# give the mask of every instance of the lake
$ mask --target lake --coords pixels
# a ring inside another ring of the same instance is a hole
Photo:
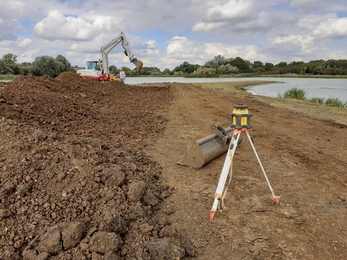
[[[310,79],[304,78],[286,78],[282,79],[276,79],[282,83],[269,84],[265,85],[259,85],[247,88],[249,92],[256,95],[262,95],[270,97],[278,97],[278,94],[282,94],[286,91],[292,88],[296,88],[304,90],[307,95],[307,98],[319,97],[320,98],[338,98],[340,101],[347,102],[347,79],[324,79],[314,78]],[[276,80],[275,78],[270,80]]]

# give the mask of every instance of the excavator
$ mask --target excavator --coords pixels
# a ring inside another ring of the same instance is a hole
[[[119,78],[109,73],[109,66],[108,55],[111,50],[121,42],[125,54],[129,59],[136,67],[137,72],[138,76],[143,66],[143,62],[135,57],[132,53],[129,43],[126,38],[124,33],[122,31],[118,36],[114,38],[111,42],[101,47],[102,60],[96,61],[87,61],[86,69],[78,70],[77,69],[77,73],[83,78],[91,78],[98,81],[106,81],[110,80],[119,81]],[[102,70],[96,70],[99,66]]]

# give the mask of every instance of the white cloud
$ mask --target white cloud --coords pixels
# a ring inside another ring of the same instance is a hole
[[[153,49],[156,48],[156,41],[154,40],[150,40],[145,43],[149,49]]]
[[[319,39],[326,38],[332,39],[337,38],[342,38],[347,37],[347,18],[331,18],[322,22],[313,30],[312,35]]]
[[[1,18],[1,15],[0,18],[0,40],[14,40],[15,38],[15,36],[13,32],[14,31],[18,29],[20,27],[18,21],[15,19],[9,19],[9,20]]]
[[[28,49],[28,50],[20,54],[21,55],[17,57],[17,59],[20,63],[24,62],[28,62],[30,63],[34,61],[38,54],[40,50],[37,48],[31,48],[33,49]]]
[[[183,37],[175,36],[170,42],[167,48],[166,49],[166,53],[168,57],[172,59],[172,58],[183,61],[192,59],[198,55],[201,50],[201,44],[200,46],[197,42],[190,40],[189,40],[185,37]]]
[[[171,1],[167,0],[131,0],[123,1],[105,0],[101,2],[73,0],[54,0],[37,2],[33,0],[2,0],[0,12],[0,56],[11,52],[18,56],[18,62],[31,62],[38,56],[49,55],[54,57],[59,54],[65,55],[73,65],[84,65],[86,60],[96,60],[101,58],[100,47],[108,43],[122,31],[125,32],[134,55],[144,61],[144,66],[151,66],[163,69],[167,67],[174,68],[185,61],[202,65],[218,54],[226,58],[239,57],[250,60],[259,60],[266,62],[290,61],[294,59],[308,60],[317,58],[326,59],[337,56],[346,57],[347,31],[347,6],[343,0],[324,1],[320,0],[266,0],[262,1],[250,0],[175,0]],[[119,44],[110,52],[110,64],[132,67],[122,48]]]
[[[216,21],[233,19],[244,18],[248,18],[254,9],[254,1],[250,0],[231,0],[219,5],[215,5],[211,8],[207,10],[207,17],[209,20]]]
[[[329,51],[327,54],[328,59],[337,59],[335,60],[343,59],[347,59],[347,53],[344,51]]]
[[[30,46],[30,45],[32,42],[32,40],[28,38],[26,38],[22,40],[18,43],[18,47],[21,48],[25,48],[29,46]]]
[[[305,44],[309,44],[312,42],[313,38],[308,36],[306,37],[299,35],[289,35],[285,36],[279,36],[275,37],[273,41],[272,40],[272,44],[285,43],[290,43],[303,45]]]
[[[91,38],[95,37],[99,34],[106,31],[111,31],[112,26],[119,26],[119,20],[111,17],[107,17],[93,16],[93,19],[87,19],[80,17],[65,16],[57,11],[53,11],[48,14],[45,18],[40,21],[34,26],[33,31],[39,36],[45,39],[54,39],[73,40],[82,41],[91,40]]]
[[[318,46],[315,45],[314,39],[313,37],[309,35],[305,36],[299,35],[288,35],[284,36],[279,36],[275,37],[269,46],[269,48],[274,54],[278,54],[282,55],[284,53],[289,52],[287,51],[291,49],[295,50],[291,52],[290,60],[292,60],[299,54],[305,55],[305,56],[313,52],[316,52]]]
[[[197,22],[192,28],[192,30],[198,32],[207,31],[213,31],[215,29],[220,28],[228,24],[224,22],[217,22],[213,23],[205,22]]]
[[[202,31],[213,31],[216,29],[225,27],[230,26],[236,26],[240,25],[238,21],[246,22],[250,20],[253,20],[252,16],[254,15],[255,7],[255,1],[251,0],[229,0],[228,2],[224,1],[220,4],[215,3],[214,5],[209,8],[206,8],[206,11],[202,18],[192,26],[192,30],[197,32]]]
[[[299,28],[306,29],[310,31],[314,30],[318,25],[327,20],[333,18],[337,18],[337,15],[333,13],[324,13],[326,14],[312,15],[306,16],[298,20],[298,24]]]

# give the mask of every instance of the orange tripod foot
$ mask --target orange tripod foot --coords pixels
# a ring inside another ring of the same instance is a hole
[[[274,202],[276,205],[279,204],[280,200],[280,196],[275,196],[274,198]]]
[[[210,220],[213,220],[214,218],[214,216],[216,211],[211,210],[210,213]]]

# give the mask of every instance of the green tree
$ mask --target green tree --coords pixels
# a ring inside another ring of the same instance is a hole
[[[2,60],[7,64],[15,64],[17,61],[17,56],[11,53],[10,53],[3,55],[3,56]]]
[[[20,66],[20,70],[19,74],[22,75],[28,75],[32,74],[32,66],[28,66],[24,65],[26,66]]]
[[[124,66],[125,67],[122,67],[123,70],[127,77],[136,76],[136,70],[133,70],[129,68]]]
[[[18,75],[20,71],[19,66],[16,64],[17,60],[17,56],[11,53],[10,53],[3,55],[3,56],[1,60],[2,61],[1,70],[1,74],[14,74]]]
[[[225,65],[227,62],[227,61],[223,56],[219,55],[218,55],[216,56],[212,59],[213,60],[207,61],[204,65],[204,67],[208,68],[212,68],[219,69],[217,68],[221,66],[221,65]]]
[[[0,60],[0,74],[5,74],[6,66],[4,61],[2,60]]]
[[[250,62],[248,61],[243,60],[241,57],[236,57],[235,59],[230,62],[230,66],[231,65],[238,68],[240,73],[246,73],[250,72]]]
[[[323,69],[325,69],[326,65],[325,67],[326,62],[325,61],[321,59],[322,60],[315,60],[311,61],[306,64],[307,66],[306,73],[311,74],[318,75],[323,74]]]
[[[281,61],[281,62],[275,65],[275,67],[282,68],[286,67],[288,65],[287,62]]]
[[[253,68],[260,68],[264,67],[264,64],[260,61],[254,61],[252,65],[250,66]]]
[[[54,58],[49,56],[38,56],[40,57],[36,57],[34,62],[32,63],[33,67],[33,74],[36,76],[42,76],[46,74],[52,77],[55,77],[59,75],[60,74],[59,69],[59,64],[57,64]]]
[[[52,77],[56,77],[61,73],[65,71],[70,71],[71,67],[71,65],[64,56],[60,55],[58,55],[55,59],[52,57],[48,56],[44,56],[36,57],[34,62],[32,63],[33,69],[33,75],[38,76],[42,76],[46,74]]]
[[[56,56],[55,60],[58,62],[60,62],[60,68],[61,72],[66,71],[72,70],[71,69],[71,64],[64,56],[59,54],[59,55]]]
[[[161,74],[160,70],[154,70],[150,72],[150,75],[156,76],[157,75],[161,75]]]
[[[190,62],[185,61],[184,63],[179,66],[175,67],[174,72],[178,72],[180,71],[184,73],[185,74],[189,74],[193,73],[196,69],[200,67],[200,66],[196,64],[195,65],[188,63]]]
[[[177,76],[184,76],[185,74],[181,71],[174,71],[174,74],[172,75]]]
[[[293,73],[300,74],[304,74],[306,67],[305,68],[305,63],[303,61],[299,61],[299,62],[294,61],[289,64],[288,65],[288,72]]]
[[[109,70],[110,74],[114,74],[115,75],[119,74],[119,69],[116,69],[118,68],[114,65],[110,65],[112,66],[109,66]]]
[[[172,75],[172,73],[169,68],[165,68],[163,72],[164,75]]]
[[[238,73],[239,69],[235,67],[230,65],[231,64],[227,64],[219,66],[217,70],[218,74],[225,74]]]
[[[264,67],[265,69],[265,71],[270,71],[273,67],[274,69],[274,64],[272,63],[267,63],[269,62],[265,63]]]
[[[189,76],[196,77],[215,77],[217,73],[217,70],[215,68],[211,68],[199,67],[197,70],[190,74],[192,75]]]

